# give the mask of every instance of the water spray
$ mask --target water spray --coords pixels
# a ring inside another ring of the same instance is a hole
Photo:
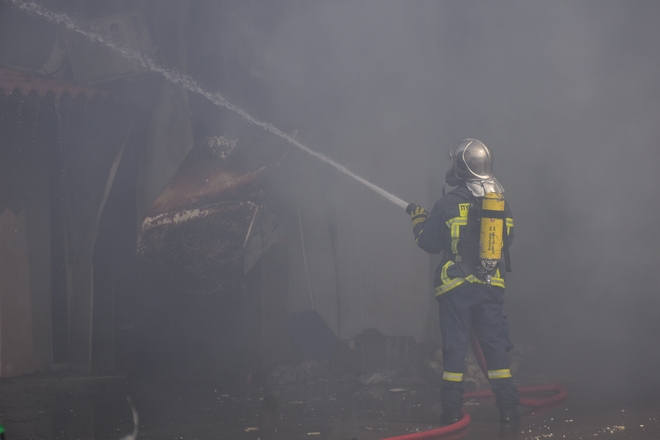
[[[149,70],[160,75],[169,81],[186,89],[191,92],[202,95],[214,104],[231,110],[249,122],[285,140],[296,147],[332,166],[339,171],[363,184],[399,207],[406,209],[409,204],[392,194],[354,173],[345,167],[322,154],[314,151],[301,143],[293,137],[269,123],[261,121],[252,116],[244,110],[228,101],[221,93],[212,93],[206,90],[188,75],[182,74],[173,68],[164,68],[147,56],[136,51],[121,46],[99,34],[84,29],[78,25],[68,16],[62,13],[57,13],[41,5],[30,1],[20,0],[8,0],[15,6],[24,11],[38,15],[51,23],[64,26],[68,30],[76,32],[88,38],[90,41],[100,43],[117,51],[125,58],[136,61]]]

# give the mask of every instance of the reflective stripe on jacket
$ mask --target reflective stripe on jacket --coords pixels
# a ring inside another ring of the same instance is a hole
[[[457,254],[464,257],[476,264],[477,255],[463,255],[461,252],[466,240],[464,240],[468,223],[468,215],[471,203],[481,203],[471,193],[464,183],[463,183],[436,202],[426,221],[416,224],[413,229],[418,246],[427,252],[433,254],[443,253],[443,259],[435,274],[434,283],[436,295],[440,295],[466,282],[486,284],[468,269],[469,263],[459,263],[454,261]],[[491,280],[491,285],[503,288],[505,287],[504,266],[503,261],[500,261]],[[513,219],[507,203],[505,207],[506,217],[505,225],[507,230],[508,244],[511,245],[513,238]]]

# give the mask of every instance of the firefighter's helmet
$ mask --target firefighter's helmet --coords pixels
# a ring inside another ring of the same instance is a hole
[[[450,150],[449,155],[453,163],[454,174],[458,179],[466,181],[475,180],[485,180],[493,178],[493,155],[489,148],[482,142],[476,139],[468,138],[462,140]]]

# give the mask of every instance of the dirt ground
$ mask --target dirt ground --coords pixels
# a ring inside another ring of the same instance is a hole
[[[131,409],[127,397],[131,398],[139,415],[139,439],[246,439],[301,439],[368,440],[385,438],[436,428],[439,411],[437,386],[382,374],[366,378],[347,375],[316,379],[283,380],[283,375],[252,382],[225,384],[188,380],[145,379],[138,382],[122,376],[52,374],[0,380],[0,412],[7,439],[120,439],[132,433],[134,427]],[[492,403],[469,399],[465,406],[473,421],[466,429],[442,438],[455,439],[598,439],[660,439],[660,401],[608,395],[607,390],[588,389],[575,382],[564,383],[568,391],[567,400],[552,407],[528,411],[521,406],[522,419],[516,425],[504,426],[499,423],[497,409]]]

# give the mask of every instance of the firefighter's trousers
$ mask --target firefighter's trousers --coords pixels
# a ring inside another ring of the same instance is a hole
[[[483,284],[466,282],[438,297],[440,320],[443,342],[443,384],[441,394],[441,402],[444,411],[459,412],[463,403],[463,373],[465,369],[465,359],[470,339],[470,329],[474,328],[486,361],[490,383],[495,394],[497,406],[501,409],[512,409],[518,404],[519,396],[512,379],[507,354],[513,347],[508,335],[508,319],[503,315],[504,289]]]

